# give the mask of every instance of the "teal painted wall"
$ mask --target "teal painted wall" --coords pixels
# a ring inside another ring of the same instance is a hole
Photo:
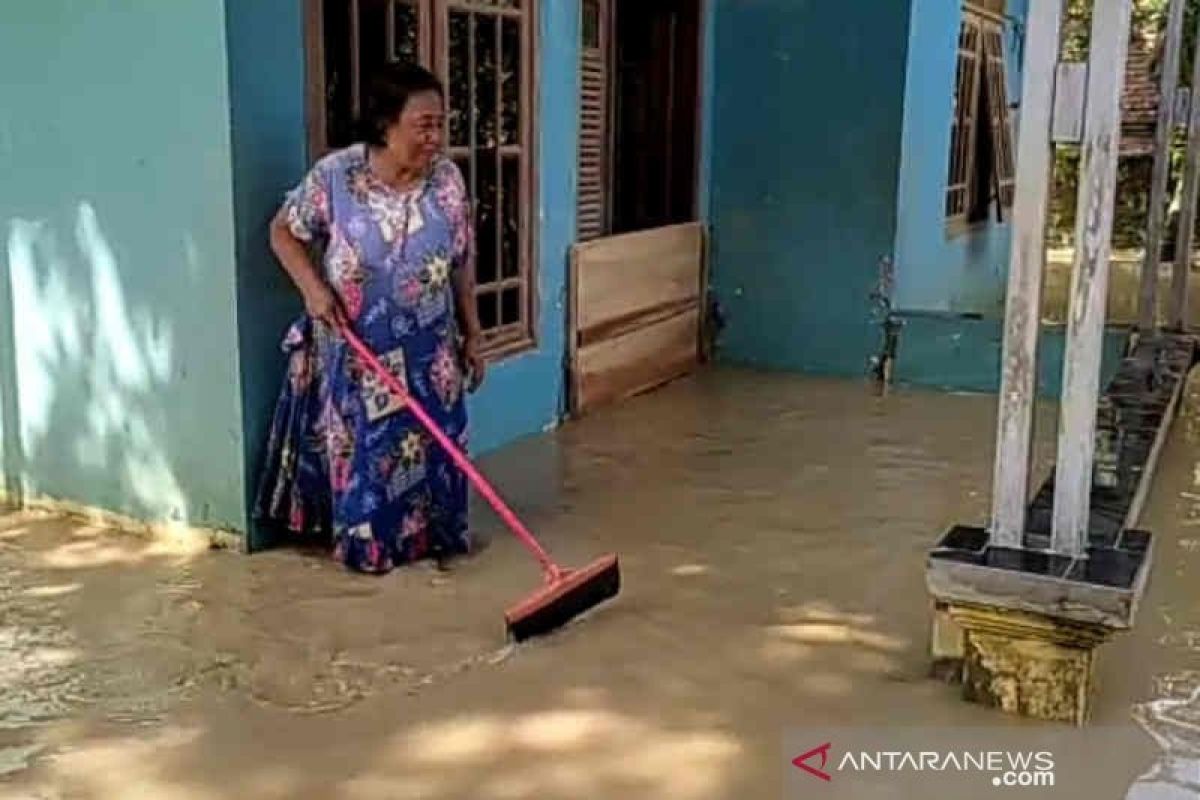
[[[199,525],[244,527],[243,452],[237,349],[231,167],[223,8],[220,0],[173,0],[169,2],[40,0],[5,4],[0,13],[0,74],[5,75],[0,114],[0,265],[11,284],[3,314],[9,334],[0,342],[7,469],[16,470],[29,495],[46,495],[158,521],[176,519]]]
[[[895,256],[896,281],[893,306],[900,311],[950,312],[971,313],[997,319],[1003,315],[1006,279],[1011,231],[1007,222],[992,221],[950,236],[945,227],[945,201],[959,35],[962,13],[961,3],[942,0],[912,0],[904,117],[903,144],[899,186]],[[1019,101],[1024,17],[1027,0],[1008,0],[1009,14],[1014,19],[1006,25],[1007,70],[1010,101]]]
[[[297,291],[269,249],[268,225],[287,191],[299,181],[309,164],[306,124],[303,4],[297,0],[256,0],[252,3],[232,2],[226,6],[237,261],[238,326],[244,431],[244,504],[251,508],[265,449],[267,431],[285,367],[279,346],[284,330],[303,310]],[[267,544],[266,532],[250,530],[251,550]]]
[[[905,319],[893,373],[895,382],[900,385],[916,385],[950,391],[994,393],[999,389],[1003,332],[1002,321],[997,319],[969,319],[932,315],[918,315]],[[1061,390],[1066,331],[1061,327],[1047,327],[1042,330],[1039,346],[1038,371],[1038,393],[1045,398],[1058,399]],[[1109,331],[1104,339],[1101,386],[1105,385],[1115,372],[1128,340],[1128,332],[1114,329]]]
[[[907,0],[860,0],[851,3],[820,0],[715,0],[711,213],[714,230],[713,285],[728,319],[718,355],[722,360],[766,367],[836,374],[863,374],[880,341],[880,330],[872,320],[870,295],[877,281],[879,259],[892,253],[895,237],[909,7]]]

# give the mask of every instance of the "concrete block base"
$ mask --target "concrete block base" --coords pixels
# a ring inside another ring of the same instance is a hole
[[[940,603],[935,607],[933,651],[935,665],[940,663],[944,675],[957,673],[962,684],[964,699],[1020,716],[1081,726],[1089,720],[1094,687],[1096,650],[1112,633],[1107,626],[1075,622],[1008,608]],[[961,656],[955,659],[954,648],[961,647]]]

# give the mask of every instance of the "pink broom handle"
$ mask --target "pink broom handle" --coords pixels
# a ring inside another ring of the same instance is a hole
[[[392,390],[403,398],[406,406],[437,441],[456,464],[463,471],[500,517],[537,558],[546,573],[548,579],[556,579],[564,572],[551,558],[509,507],[505,504],[496,491],[460,450],[438,426],[421,406],[404,388],[396,377],[380,363],[373,353],[344,325],[341,331],[351,346]]]

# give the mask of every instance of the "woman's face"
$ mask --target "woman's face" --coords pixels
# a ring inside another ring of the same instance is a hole
[[[425,167],[441,151],[444,126],[444,114],[442,100],[437,92],[430,91],[412,95],[398,119],[387,131],[387,148],[401,163],[418,167]]]

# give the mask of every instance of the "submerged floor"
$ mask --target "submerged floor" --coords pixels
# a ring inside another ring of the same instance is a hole
[[[954,688],[926,679],[927,608],[921,571],[927,546],[951,523],[981,521],[986,505],[995,399],[907,392],[876,399],[860,384],[720,372],[685,382],[491,458],[484,465],[554,551],[573,564],[612,549],[621,555],[626,588],[616,602],[550,639],[513,649],[503,645],[502,608],[536,585],[537,574],[518,544],[500,530],[481,556],[446,577],[420,567],[379,579],[352,576],[313,555],[285,550],[252,557],[181,549],[33,515],[9,516],[0,530],[0,796],[52,798],[403,798],[692,800],[781,797],[790,736],[819,738],[832,729],[920,726],[941,732],[925,748],[952,747],[965,730],[1049,732],[1066,750],[1104,741],[1087,768],[1058,774],[1058,797],[1120,797],[1163,757],[1158,744],[1133,721],[1133,712],[1183,724],[1154,723],[1157,730],[1184,731],[1200,710],[1139,703],[1186,698],[1200,685],[1200,467],[1200,385],[1167,450],[1146,523],[1159,537],[1152,587],[1137,630],[1105,646],[1096,721],[1089,731],[1027,725],[960,701]],[[1039,459],[1046,466],[1054,417],[1042,413]],[[1145,780],[1129,797],[1193,797],[1151,793]]]

